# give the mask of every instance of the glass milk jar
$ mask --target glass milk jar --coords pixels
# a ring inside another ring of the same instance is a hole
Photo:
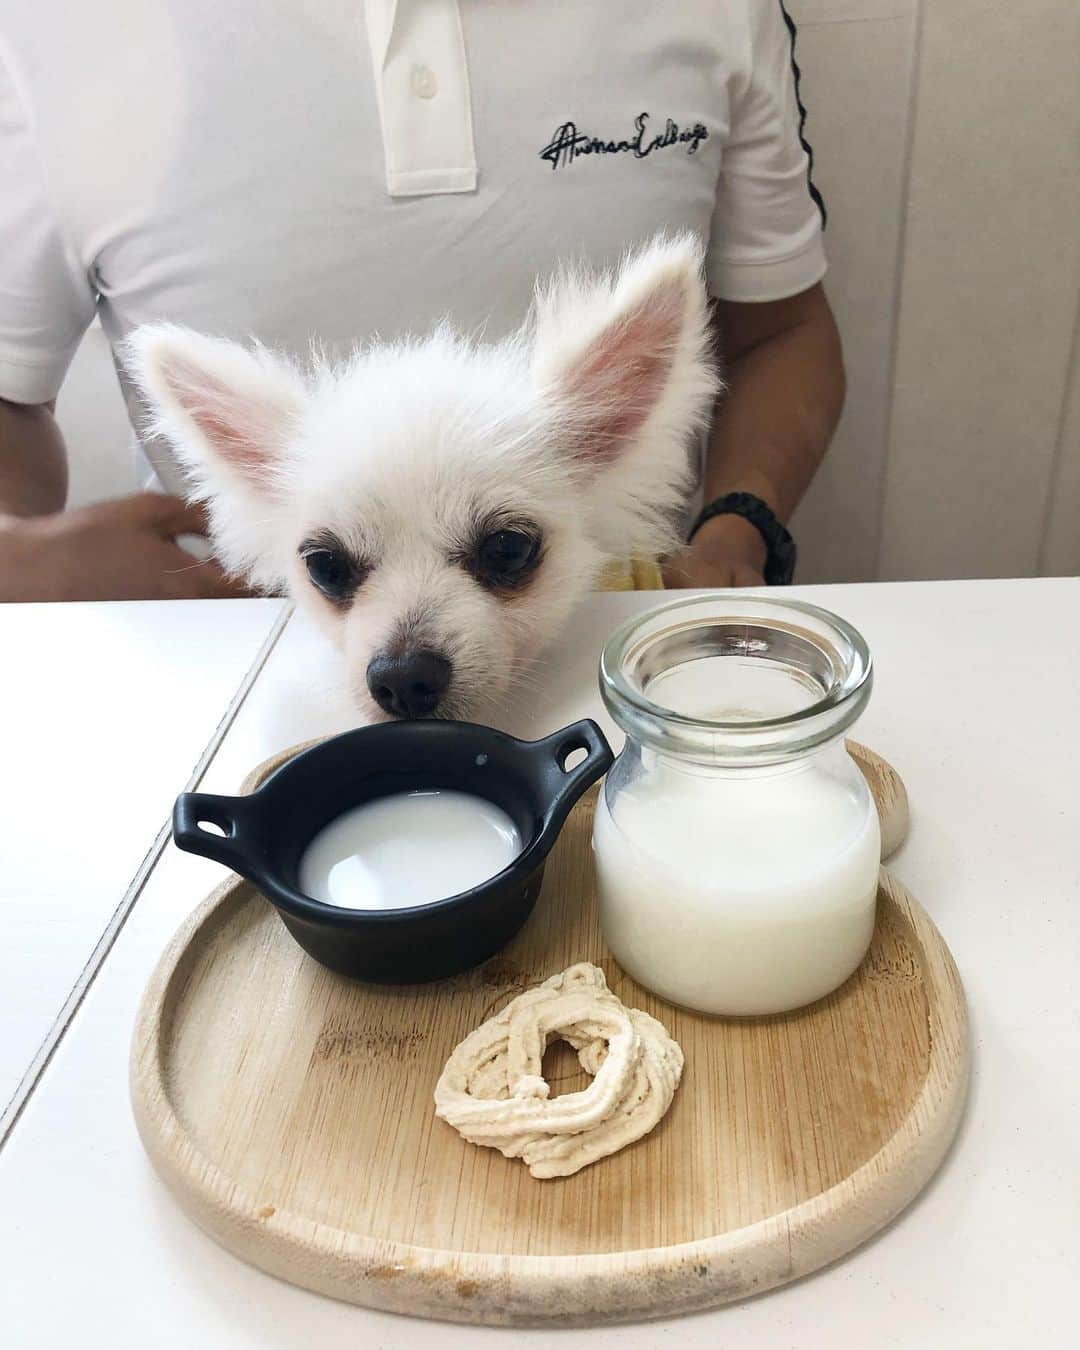
[[[632,619],[609,638],[601,658],[600,683],[605,705],[628,739],[606,780],[596,810],[593,838],[602,929],[614,957],[638,982],[675,1004],[712,1014],[749,1015],[776,1013],[806,1005],[838,987],[859,966],[873,935],[880,854],[879,820],[865,780],[843,746],[843,735],[859,717],[872,689],[872,660],[862,635],[838,616],[806,603],[726,595],[679,600]]]

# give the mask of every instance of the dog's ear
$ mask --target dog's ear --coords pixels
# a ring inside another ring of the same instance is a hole
[[[249,348],[170,325],[148,325],[137,330],[127,343],[122,357],[148,408],[150,419],[145,431],[168,439],[189,475],[188,498],[207,502],[215,551],[228,570],[274,592],[284,586],[288,559],[281,554],[287,542],[273,524],[287,497],[290,465],[285,451],[310,398],[301,375],[290,363],[260,347]]]
[[[670,239],[660,238],[626,261],[616,275],[593,278],[567,271],[537,293],[533,372],[540,385],[571,419],[576,433],[574,450],[584,466],[600,470],[630,452],[638,435],[652,430],[684,442],[706,414],[716,391],[715,367],[711,358],[701,246],[692,234]]]
[[[702,272],[702,248],[695,235],[659,239],[625,262],[617,274],[596,279],[573,273],[563,274],[537,295],[532,374],[554,415],[585,484],[598,537],[609,552],[644,556],[670,549],[694,471],[694,437],[706,424],[720,385],[709,332],[707,297]]]
[[[307,401],[303,381],[293,366],[261,347],[246,348],[235,342],[205,336],[175,325],[146,325],[138,329],[126,343],[125,363],[150,409],[153,420],[150,430],[167,438],[195,479],[196,495],[210,497],[228,485],[272,497],[281,456]]]

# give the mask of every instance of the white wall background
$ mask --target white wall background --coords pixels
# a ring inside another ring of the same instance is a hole
[[[801,582],[1080,573],[1080,172],[1080,0],[788,0],[799,29],[797,51],[818,183],[830,208],[828,288],[844,335],[849,379],[849,401],[832,453],[794,522],[802,553]],[[95,327],[77,356],[58,410],[71,449],[73,502],[131,491],[135,481],[131,438],[105,339]]]

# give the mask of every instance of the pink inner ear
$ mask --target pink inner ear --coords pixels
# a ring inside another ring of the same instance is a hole
[[[181,356],[173,355],[163,366],[162,375],[172,394],[212,448],[232,466],[249,477],[260,480],[271,462],[274,435],[280,429],[282,410],[269,400],[238,391],[204,369]]]
[[[562,382],[562,392],[586,413],[586,428],[578,446],[582,456],[601,466],[615,460],[627,447],[663,393],[682,325],[684,296],[681,281],[672,278],[611,325],[592,343]]]

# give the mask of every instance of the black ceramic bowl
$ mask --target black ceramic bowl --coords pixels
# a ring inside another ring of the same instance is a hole
[[[321,964],[340,974],[368,981],[395,984],[427,981],[454,975],[487,959],[509,941],[527,919],[539,893],[545,861],[573,804],[609,767],[614,756],[597,724],[585,719],[538,742],[525,742],[477,724],[432,721],[390,723],[350,731],[303,751],[276,770],[253,794],[235,797],[186,792],[176,800],[172,834],[177,847],[218,861],[250,881],[275,906],[293,938]],[[345,811],[376,798],[417,789],[453,789],[486,798],[506,811],[518,828],[526,847],[508,867],[476,888],[421,906],[383,910],[350,910],[316,901],[298,890],[299,861],[313,837]],[[570,755],[585,749],[585,758],[571,768],[564,768]],[[224,831],[223,835],[201,827],[204,821]]]

